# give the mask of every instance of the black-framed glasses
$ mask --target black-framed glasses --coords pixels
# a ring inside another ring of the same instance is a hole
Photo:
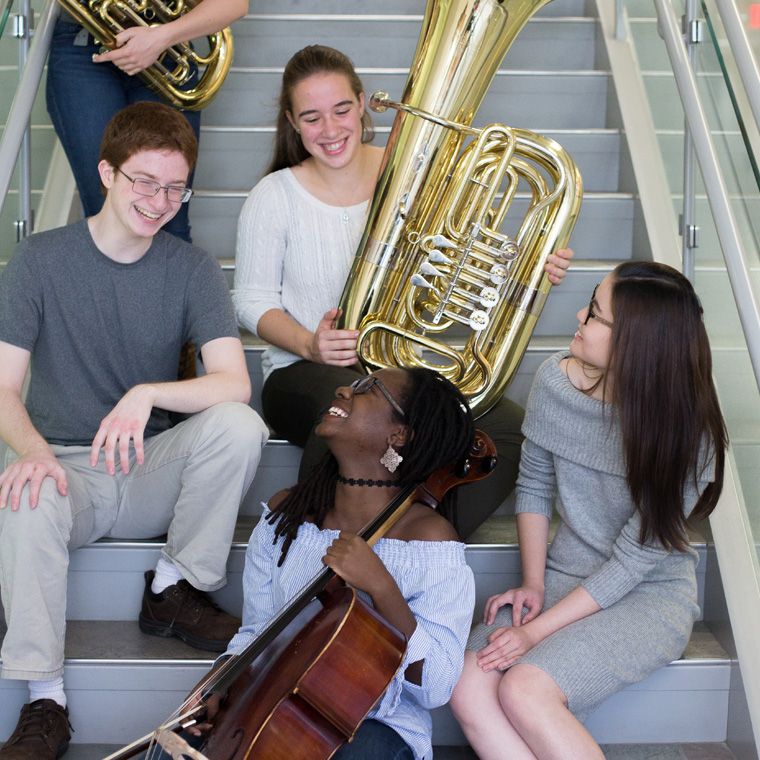
[[[171,185],[163,186],[156,181],[145,178],[133,178],[126,174],[122,169],[118,168],[117,171],[119,172],[132,183],[132,187],[135,193],[147,197],[154,197],[161,190],[165,190],[167,199],[171,202],[180,203],[187,203],[194,192],[191,188],[184,186]]]
[[[356,380],[350,386],[354,395],[359,395],[369,392],[374,387],[378,388],[395,411],[399,414],[401,418],[405,419],[406,415],[404,411],[378,377],[374,375],[370,375]]]
[[[587,308],[587,314],[583,324],[586,325],[590,319],[594,319],[604,325],[610,328],[613,328],[613,323],[597,314],[594,310],[595,298],[599,283],[594,288],[590,301]]]

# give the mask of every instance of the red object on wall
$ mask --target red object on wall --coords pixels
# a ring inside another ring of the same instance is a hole
[[[760,29],[760,3],[751,3],[749,7],[749,25],[750,29]]]

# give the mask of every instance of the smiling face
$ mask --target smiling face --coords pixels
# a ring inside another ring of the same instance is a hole
[[[343,168],[352,162],[360,146],[363,129],[361,120],[364,110],[364,93],[355,94],[347,77],[341,73],[331,72],[322,72],[307,77],[296,84],[291,91],[292,110],[287,112],[287,117],[294,128],[299,132],[304,147],[315,160],[330,168]]]
[[[613,274],[608,274],[598,286],[590,304],[577,312],[579,323],[578,329],[569,347],[570,352],[576,359],[585,364],[605,371],[608,367],[612,336],[612,329],[611,325],[614,321],[612,310],[612,300]],[[589,306],[593,312],[589,318]]]
[[[112,226],[120,229],[127,237],[150,238],[179,212],[180,203],[169,201],[164,190],[159,190],[154,197],[142,196],[133,190],[132,182],[125,174],[134,179],[140,178],[153,180],[164,186],[186,186],[189,174],[189,166],[184,156],[178,151],[143,150],[131,155],[118,170],[105,161],[101,161],[98,166],[102,182],[108,193],[102,209]]]
[[[379,386],[375,383],[364,392],[354,393],[352,386],[342,386],[336,389],[335,397],[330,407],[323,415],[315,430],[316,434],[327,441],[336,456],[337,450],[343,448],[356,459],[365,451],[369,457],[366,467],[374,466],[389,444],[398,449],[406,440],[406,426]],[[374,373],[389,395],[403,408],[407,379],[403,369],[385,369]]]

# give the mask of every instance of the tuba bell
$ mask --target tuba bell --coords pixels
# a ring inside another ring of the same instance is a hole
[[[549,0],[429,0],[416,51],[401,102],[393,102],[386,93],[374,93],[369,107],[381,112],[389,107],[397,110],[365,227],[340,303],[339,328],[359,330],[357,353],[365,369],[425,366],[441,372],[467,397],[476,418],[497,403],[515,373],[551,286],[543,270],[548,255],[567,244],[582,200],[582,180],[573,159],[551,138],[496,123],[477,130],[470,124],[506,52],[529,18]],[[506,218],[510,206],[524,188],[529,204],[521,222]]]
[[[233,42],[230,29],[226,28],[207,37],[209,50],[206,55],[199,54],[187,43],[179,43],[167,49],[154,64],[138,74],[149,87],[162,96],[169,104],[184,110],[200,110],[208,104],[221,86],[232,64]],[[93,0],[58,0],[59,4],[102,45],[109,49],[116,48],[115,38],[121,31],[134,26],[150,26],[175,20],[196,6],[201,0]],[[202,69],[198,82],[191,88],[186,87],[196,71]]]

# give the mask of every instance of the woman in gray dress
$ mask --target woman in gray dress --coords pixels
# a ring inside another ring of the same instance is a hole
[[[524,584],[488,599],[482,623],[471,632],[463,675],[451,699],[454,712],[479,758],[603,760],[603,754],[580,720],[602,700],[681,655],[698,612],[695,569],[697,556],[687,543],[686,518],[704,519],[713,510],[721,490],[727,436],[712,380],[711,356],[699,301],[690,283],[673,268],[650,262],[622,263],[596,287],[588,306],[578,312],[579,325],[568,351],[551,357],[539,368],[529,400],[523,430],[525,437],[517,486],[518,527]],[[561,522],[547,553],[547,542],[553,503]]]

